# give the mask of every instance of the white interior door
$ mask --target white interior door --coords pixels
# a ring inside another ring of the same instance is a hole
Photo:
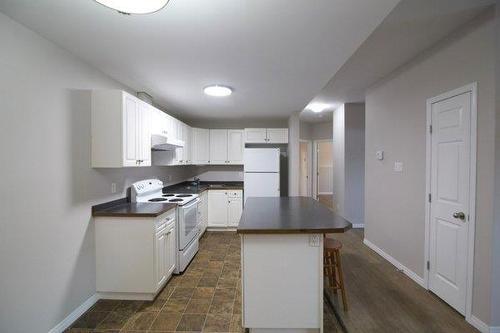
[[[299,167],[300,171],[300,175],[299,192],[300,196],[309,196],[309,180],[310,182],[309,176],[310,172],[309,171],[309,165],[308,146],[308,142],[300,142],[300,163]]]
[[[431,139],[431,188],[429,250],[430,267],[429,272],[429,289],[461,313],[465,315],[466,303],[467,273],[468,221],[469,212],[471,145],[471,107],[472,95],[470,91],[432,104],[431,109],[432,134]]]

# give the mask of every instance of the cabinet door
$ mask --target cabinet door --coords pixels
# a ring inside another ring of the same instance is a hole
[[[209,163],[210,157],[210,133],[208,129],[192,128],[192,140],[191,144],[192,148],[192,160],[193,164],[203,165]]]
[[[210,190],[208,194],[208,227],[226,227],[228,223],[228,200],[227,191],[221,190]]]
[[[166,278],[168,279],[174,271],[176,266],[176,243],[175,222],[166,228],[168,229],[166,236],[166,251],[167,249],[166,256]]]
[[[266,143],[266,129],[264,128],[246,128],[245,131],[245,143]]]
[[[286,128],[268,128],[267,131],[267,143],[285,144],[288,143],[288,129]]]
[[[183,129],[184,143],[184,149],[183,154],[184,160],[184,164],[188,165],[192,164],[192,128],[185,124],[184,125]]]
[[[139,100],[138,115],[138,139],[138,148],[139,166],[151,166],[151,117],[152,107],[148,104]]]
[[[228,160],[230,164],[238,164],[243,165],[244,141],[244,130],[228,130]]]
[[[177,124],[176,119],[169,115],[165,113],[165,119],[166,123],[165,127],[167,132],[166,134],[169,139],[176,139],[177,137]]]
[[[227,130],[223,129],[210,129],[210,164],[228,164],[227,151]]]
[[[237,227],[239,223],[242,213],[242,198],[240,197],[236,197],[232,198],[229,198],[228,209],[228,225],[233,227]]]
[[[138,166],[138,159],[139,161],[138,152],[139,152],[138,145],[138,100],[126,94],[125,93],[124,98],[123,122],[124,120],[123,129],[123,166]]]
[[[160,230],[162,231],[157,232],[156,236],[155,245],[155,255],[156,277],[156,287],[160,288],[162,284],[166,281],[167,275],[166,276],[167,270],[167,255],[168,251],[167,242],[167,234],[165,230]]]

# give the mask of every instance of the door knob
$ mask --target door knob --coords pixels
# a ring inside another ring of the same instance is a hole
[[[453,217],[458,219],[465,220],[465,214],[462,212],[457,212],[453,214]]]

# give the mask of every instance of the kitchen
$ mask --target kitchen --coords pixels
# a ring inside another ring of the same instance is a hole
[[[498,5],[488,0],[391,0],[348,2],[337,0],[301,1],[187,0],[121,1],[107,0],[0,0],[0,94],[3,191],[0,230],[0,332],[255,332],[497,332],[500,325],[498,306],[500,300],[496,171],[498,95]],[[464,145],[439,151],[436,141],[451,137]],[[319,146],[331,150],[329,163],[319,161]],[[451,163],[459,155],[463,163]],[[470,130],[455,131],[459,125]]]

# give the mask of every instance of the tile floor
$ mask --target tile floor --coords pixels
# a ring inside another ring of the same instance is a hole
[[[243,332],[241,325],[240,249],[240,238],[235,232],[207,232],[200,241],[200,250],[184,274],[172,278],[154,301],[127,301],[101,300],[75,322],[67,332],[75,333],[122,332]]]

